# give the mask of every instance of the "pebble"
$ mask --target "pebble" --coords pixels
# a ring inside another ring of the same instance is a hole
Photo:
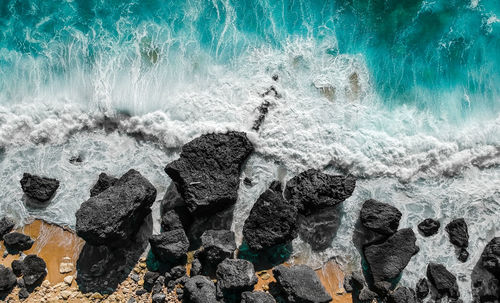
[[[66,291],[61,291],[60,296],[65,300],[66,300],[71,296],[72,292],[70,291],[64,290]]]
[[[62,262],[64,263],[60,263],[59,270],[60,273],[62,274],[69,273],[73,271],[74,265],[72,263],[68,263]]]
[[[73,276],[66,276],[63,280],[66,284],[71,285],[73,280]]]

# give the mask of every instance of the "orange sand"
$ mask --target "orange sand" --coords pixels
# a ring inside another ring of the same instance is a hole
[[[26,255],[31,254],[35,254],[42,258],[47,264],[48,274],[46,278],[52,285],[63,281],[64,277],[71,275],[75,276],[76,262],[80,252],[84,244],[84,240],[80,238],[73,232],[67,229],[62,228],[59,226],[47,223],[41,220],[34,220],[33,222],[16,230],[29,236],[36,241],[30,250],[24,251]],[[70,258],[74,268],[71,273],[60,274],[59,267],[64,257]],[[10,267],[12,261],[19,258],[19,255],[9,255],[3,259],[4,248],[3,244],[0,253],[0,264]]]

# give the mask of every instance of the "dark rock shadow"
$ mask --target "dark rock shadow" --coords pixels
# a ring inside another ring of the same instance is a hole
[[[110,248],[106,246],[94,246],[87,244],[84,245],[76,265],[78,274],[76,280],[80,290],[85,293],[94,292],[105,294],[114,292],[119,284],[126,279],[149,244],[148,239],[152,233],[153,225],[153,221],[150,213],[145,219],[143,224],[132,241],[123,247],[119,248]]]
[[[270,248],[258,251],[252,250],[244,240],[238,250],[238,258],[243,259],[249,261],[253,263],[256,271],[266,270],[283,263],[289,259],[293,251],[291,243],[281,245],[277,245]]]
[[[43,209],[47,207],[51,202],[53,199],[55,195],[55,193],[49,200],[45,201],[39,201],[38,199],[32,198],[25,194],[23,194],[22,199],[22,200],[24,203],[28,208],[37,209]]]
[[[312,250],[316,252],[322,251],[329,247],[336,235],[341,222],[342,210],[343,206],[340,203],[339,205],[320,209],[308,215],[299,215],[299,234],[302,240],[311,245]]]

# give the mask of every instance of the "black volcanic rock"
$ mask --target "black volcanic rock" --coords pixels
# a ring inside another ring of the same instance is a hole
[[[327,207],[313,211],[307,215],[299,214],[299,234],[302,240],[310,244],[313,251],[323,251],[331,245],[340,225],[341,219],[341,212],[340,205],[331,207]]]
[[[242,165],[253,150],[253,146],[244,133],[240,132],[229,132],[225,134],[209,134],[200,136],[184,145],[179,159],[167,165],[165,171],[175,183],[190,212],[195,213],[212,213],[223,209],[235,203],[240,182],[239,176]]]
[[[47,274],[46,265],[45,261],[41,258],[35,255],[29,255],[24,258],[22,266],[23,281],[27,287],[32,287],[41,282],[46,275]]]
[[[297,224],[298,215],[297,208],[292,204],[285,200],[282,195],[280,182],[274,181],[271,185],[257,200],[253,206],[247,219],[244,224],[243,231],[244,239],[251,249],[258,250],[269,248],[273,246],[289,243],[297,236],[298,230],[298,222]]]
[[[151,206],[155,200],[156,196],[156,188],[136,170],[131,169],[118,180],[115,184],[96,196],[92,197],[83,203],[80,208],[76,213],[76,232],[81,237],[89,244],[97,246],[101,245],[112,246],[126,246],[136,233],[144,221],[144,219],[151,211]]]
[[[15,226],[15,222],[11,218],[7,217],[2,217],[0,220],[0,239],[2,239],[4,235],[12,231],[12,230]]]
[[[0,265],[0,291],[7,291],[13,288],[16,283],[16,277],[10,268],[5,267],[2,265]]]
[[[415,245],[416,237],[411,229],[407,228],[398,231],[384,242],[380,244],[374,244],[364,248],[364,255],[369,266],[375,282],[384,281],[389,281],[399,276],[410,260],[419,250],[418,246]]]
[[[29,197],[36,200],[40,202],[44,202],[49,200],[54,195],[58,188],[60,184],[58,180],[50,178],[42,177],[36,175],[32,175],[28,173],[24,173],[23,177],[20,181],[23,192]]]
[[[429,218],[425,219],[425,220],[418,224],[418,228],[421,233],[426,237],[427,237],[431,236],[437,233],[440,227],[440,222],[436,220]]]
[[[395,291],[388,296],[388,303],[417,303],[416,295],[414,290],[406,287],[398,287]]]
[[[375,232],[385,235],[392,235],[397,231],[402,214],[398,209],[390,205],[385,203],[379,202],[373,199],[365,201],[360,212],[360,220],[363,226],[368,229]]]
[[[438,298],[445,296],[447,296],[451,299],[458,299],[460,296],[456,277],[452,273],[448,271],[444,265],[435,263],[429,263],[427,269],[427,277],[430,283],[434,286],[438,293]]]
[[[281,290],[284,294],[287,302],[296,303],[326,303],[332,300],[331,296],[325,290],[314,270],[307,266],[303,265],[296,265],[289,267],[289,268],[283,265],[279,265],[273,269],[273,274],[277,281],[277,283]]]
[[[469,253],[465,248],[461,248],[459,252],[458,259],[459,261],[463,262],[463,263],[467,261],[469,257]]]
[[[254,286],[258,281],[253,264],[247,260],[237,259],[226,259],[217,266],[216,276],[217,278],[217,287],[221,289],[224,292],[239,292],[253,290]]]
[[[204,276],[196,276],[189,278],[185,285],[184,289],[185,293],[184,296],[185,302],[190,303],[217,303],[216,294],[216,288],[214,284],[211,280]]]
[[[445,229],[449,235],[450,241],[453,244],[460,248],[467,248],[468,246],[468,242],[469,238],[467,225],[464,219],[463,218],[459,218],[452,221],[447,225]]]
[[[108,175],[105,173],[101,173],[98,178],[98,180],[95,185],[91,188],[90,193],[90,197],[96,196],[102,192],[115,184],[118,180],[119,179]]]
[[[257,291],[249,292],[251,291],[247,291],[242,293],[241,298],[241,303],[276,303],[276,301],[273,297],[273,296],[269,294],[262,291]]]
[[[423,279],[420,279],[416,286],[416,295],[419,300],[424,299],[429,293],[429,287],[428,282],[426,278],[421,278]]]
[[[11,267],[14,274],[19,277],[22,273],[22,261],[20,260],[13,260],[11,264]]]
[[[164,232],[165,231],[169,231],[178,229],[182,229],[184,228],[181,221],[179,215],[174,211],[176,210],[168,210],[162,217],[161,226]]]
[[[487,244],[481,256],[482,260],[482,266],[494,275],[500,278],[500,237],[495,237]]]
[[[164,232],[158,235],[154,235],[150,237],[149,241],[151,245],[151,248],[155,256],[161,261],[167,263],[175,263],[185,258],[188,251],[189,246],[189,242],[185,233],[182,229],[175,230]]]
[[[14,252],[24,251],[29,249],[33,246],[34,242],[34,240],[28,236],[21,233],[16,232],[13,232],[6,234],[3,236],[4,244],[9,251]]]
[[[285,196],[287,200],[295,205],[301,213],[309,213],[323,207],[332,207],[342,202],[351,196],[355,188],[356,180],[352,175],[345,176],[325,174],[315,169],[309,169],[292,178],[287,182],[285,190]]]
[[[234,232],[227,230],[208,230],[201,235],[201,240],[203,249],[200,253],[199,256],[202,262],[204,268],[210,266],[216,268],[218,264],[224,260],[224,259],[232,257],[233,254],[236,249],[236,245]]]

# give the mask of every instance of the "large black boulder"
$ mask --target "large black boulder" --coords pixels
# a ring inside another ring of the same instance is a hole
[[[225,208],[235,203],[240,182],[239,176],[242,165],[253,150],[253,146],[247,138],[246,134],[242,132],[229,132],[225,134],[209,134],[203,135],[189,142],[184,145],[179,159],[167,165],[165,171],[177,186],[181,195],[184,199],[190,212],[195,213],[212,213]]]
[[[325,207],[332,207],[342,202],[351,196],[355,188],[356,180],[352,175],[345,176],[337,175],[331,175],[323,173],[315,169],[309,169],[292,178],[287,182],[285,190],[285,196],[287,200],[295,205],[301,213],[306,213]]]
[[[29,288],[33,287],[40,283],[47,274],[46,265],[45,261],[41,258],[37,256],[32,254],[25,257],[22,263],[22,270],[23,280],[26,286]]]
[[[251,291],[247,291],[242,293],[241,298],[241,303],[276,303],[276,301],[273,296],[269,294],[262,291],[257,291],[249,292]]]
[[[7,291],[13,288],[16,283],[16,277],[10,268],[5,267],[2,265],[0,265],[0,291]]]
[[[188,251],[189,246],[189,242],[184,230],[180,229],[164,232],[158,235],[154,235],[150,237],[149,241],[151,245],[151,249],[154,254],[156,258],[165,263],[176,263],[186,258],[186,254]]]
[[[76,213],[76,233],[88,243],[95,246],[104,245],[115,247],[127,246],[144,221],[144,219],[151,211],[151,206],[155,200],[156,196],[156,190],[154,186],[136,170],[131,169],[118,180],[115,184],[96,196],[92,197],[83,203],[80,208]]]
[[[55,179],[37,176],[38,175],[32,175],[28,173],[24,173],[23,177],[20,181],[23,192],[29,197],[37,201],[41,202],[45,202],[52,198],[59,186],[59,181]]]
[[[12,233],[8,233],[3,236],[4,244],[9,252],[17,252],[24,251],[29,249],[33,246],[34,242],[34,240],[28,236],[24,234],[16,232],[10,232]]]
[[[445,229],[449,235],[450,241],[453,244],[459,247],[460,248],[467,248],[469,239],[467,224],[463,218],[459,218],[452,221],[445,227]]]
[[[253,206],[247,219],[244,224],[243,231],[244,239],[250,248],[254,250],[260,250],[272,247],[276,245],[282,245],[290,242],[298,235],[298,212],[295,206],[284,199],[281,190],[281,185],[278,181],[274,181],[271,185],[257,200]]]
[[[239,292],[253,290],[254,285],[257,284],[258,281],[253,264],[247,260],[237,259],[226,259],[218,265],[216,273],[217,281],[217,287],[224,292]]]
[[[115,184],[118,180],[119,179],[108,175],[105,173],[101,173],[98,178],[98,180],[95,185],[91,188],[90,193],[90,197],[96,196],[102,192]]]
[[[214,284],[211,280],[204,276],[198,276],[200,275],[189,278],[184,287],[185,292],[184,296],[185,302],[190,303],[218,303],[216,296],[216,288]]]
[[[326,303],[332,300],[331,296],[325,290],[314,270],[307,266],[303,265],[296,265],[289,267],[283,265],[279,265],[273,269],[273,274],[277,281],[277,283],[283,294],[286,301],[293,303]]]
[[[415,243],[416,239],[414,232],[411,229],[407,228],[398,231],[384,242],[380,244],[374,244],[364,248],[364,255],[371,271],[375,283],[382,281],[389,281],[399,276],[410,260],[419,250]]]
[[[494,275],[500,278],[500,237],[495,237],[487,244],[481,256],[482,260],[482,266]]]
[[[385,203],[379,202],[373,199],[368,199],[370,200],[365,201],[360,212],[360,220],[363,226],[368,229],[377,233],[385,235],[392,235],[397,231],[402,214],[398,209],[390,205]]]
[[[12,218],[6,217],[2,217],[0,220],[0,239],[2,239],[4,235],[10,232],[15,227],[15,223]]]
[[[417,299],[414,290],[406,287],[399,287],[393,292],[388,296],[388,303],[417,303]]]
[[[425,220],[418,224],[418,228],[421,233],[426,237],[427,237],[431,236],[437,233],[440,227],[440,222],[436,220],[429,218],[425,219]]]
[[[447,295],[450,299],[458,299],[460,296],[459,290],[456,277],[452,273],[448,271],[444,265],[435,263],[429,263],[427,269],[427,277],[430,283],[433,285],[437,292],[437,299]]]
[[[215,270],[220,262],[227,258],[231,258],[236,249],[236,245],[234,232],[227,230],[206,230],[201,237],[202,249],[198,254],[198,256],[201,262],[203,270],[208,274],[212,274]]]

